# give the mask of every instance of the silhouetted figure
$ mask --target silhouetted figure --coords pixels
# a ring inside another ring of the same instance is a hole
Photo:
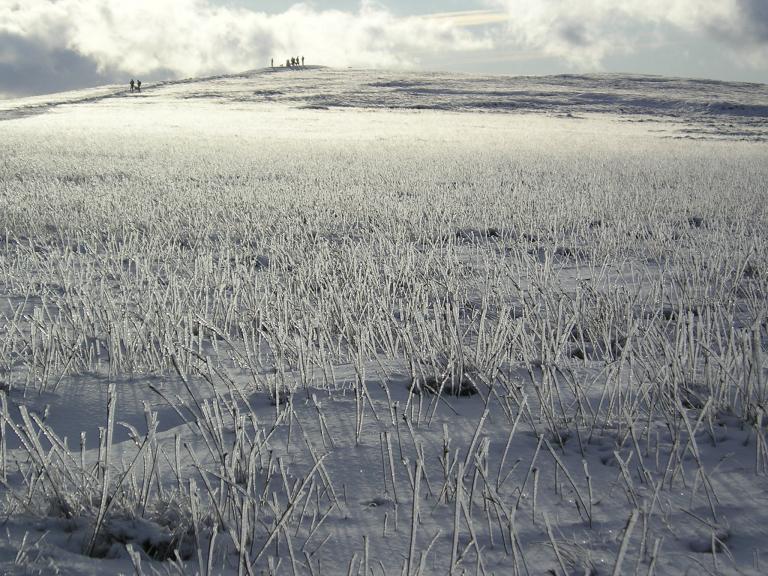
[[[302,55],[301,60],[301,66],[304,67],[304,58]]]
[[[142,84],[140,80],[137,80],[137,84],[136,82],[137,87],[137,91],[140,92],[141,92],[141,84]]]
[[[271,67],[274,68],[274,58],[272,58],[271,61]]]
[[[130,81],[130,92],[134,92],[135,81],[132,78]]]

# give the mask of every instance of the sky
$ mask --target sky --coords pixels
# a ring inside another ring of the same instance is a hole
[[[768,0],[315,0],[304,2],[288,0],[0,0],[0,97],[40,94],[142,78],[146,81],[240,72],[282,62],[290,56],[304,56],[307,63],[333,66],[520,75],[603,72],[649,74],[768,83]]]

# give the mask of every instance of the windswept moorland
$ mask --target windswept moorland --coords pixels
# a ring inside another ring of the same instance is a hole
[[[429,76],[313,68],[147,86],[139,96],[116,87],[2,103],[0,126],[0,465],[5,529],[0,537],[2,571],[13,574],[545,574],[763,574],[768,560],[768,448],[766,444],[768,303],[768,150],[764,143],[768,101],[764,86],[625,77],[560,77],[540,80]]]

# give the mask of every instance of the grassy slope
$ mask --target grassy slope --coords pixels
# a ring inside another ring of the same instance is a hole
[[[766,150],[763,144],[676,141],[605,116],[580,119],[429,112],[308,111],[259,102],[222,105],[215,96],[183,99],[204,84],[56,109],[46,115],[2,123],[0,283],[4,297],[0,349],[9,415],[6,424],[9,538],[1,543],[5,569],[97,573],[133,570],[127,543],[148,571],[178,548],[187,572],[212,568],[214,573],[246,569],[330,573],[370,569],[445,574],[454,560],[466,572],[612,572],[625,542],[622,573],[646,573],[653,561],[660,574],[704,566],[711,571],[760,573],[753,555],[764,547],[766,450],[764,440],[766,304]],[[409,385],[447,376],[475,385],[480,394],[461,398],[409,393]],[[420,469],[418,522],[413,523],[416,470]],[[108,398],[116,401],[117,416],[108,424]],[[80,430],[87,431],[82,455],[78,447]],[[22,405],[41,416],[26,420]],[[68,450],[51,433],[68,437]]]

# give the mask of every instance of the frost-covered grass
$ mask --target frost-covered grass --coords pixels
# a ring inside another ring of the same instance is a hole
[[[4,571],[77,573],[538,574],[764,573],[768,516],[766,431],[768,308],[768,151],[762,143],[666,141],[639,125],[620,125],[610,118],[571,119],[430,112],[306,111],[261,104],[217,105],[150,95],[145,99],[114,99],[56,110],[48,115],[0,123],[0,239],[2,455],[7,535],[0,538]]]

